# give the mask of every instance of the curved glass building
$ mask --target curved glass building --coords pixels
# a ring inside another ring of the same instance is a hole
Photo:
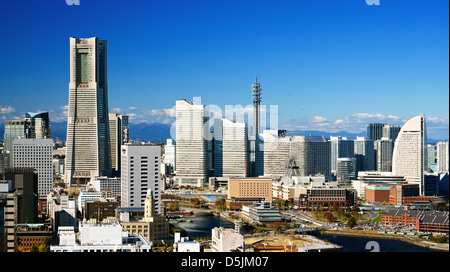
[[[419,115],[408,120],[402,127],[395,141],[393,154],[392,167],[392,171],[394,175],[399,175],[404,176],[407,180],[419,183],[420,189],[420,194],[423,195],[424,191],[424,177],[427,164],[427,139],[425,119],[425,115]]]

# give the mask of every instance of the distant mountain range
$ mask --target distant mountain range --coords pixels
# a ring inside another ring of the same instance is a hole
[[[130,139],[138,141],[164,142],[171,137],[170,132],[171,124],[155,123],[145,123],[135,124],[131,123],[129,128],[130,132]],[[366,132],[356,133],[352,133],[344,131],[333,133],[321,131],[309,130],[307,131],[293,131],[293,133],[297,133],[300,135],[304,135],[325,136],[326,138],[330,138],[330,136],[339,136],[348,137],[355,140],[357,136],[366,136]],[[51,122],[53,139],[65,141],[66,137],[67,123],[65,122]],[[449,139],[434,139],[428,138],[428,144],[435,144],[440,141],[447,140]],[[2,123],[0,126],[0,139],[3,140],[4,130],[4,126]]]

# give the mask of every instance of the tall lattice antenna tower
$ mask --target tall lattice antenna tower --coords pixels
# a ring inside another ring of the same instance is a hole
[[[260,112],[261,92],[261,86],[258,82],[256,76],[256,82],[252,84],[253,98],[253,131],[255,136],[259,135],[260,123]]]

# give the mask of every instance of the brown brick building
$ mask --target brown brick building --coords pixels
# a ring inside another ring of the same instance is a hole
[[[272,203],[272,178],[229,178],[228,185],[228,196],[226,201],[226,205],[228,209],[238,209],[242,206],[251,205],[255,202],[259,202],[262,200],[268,201]]]
[[[382,224],[399,225],[403,226],[410,225],[414,225],[417,231],[427,233],[444,233],[449,234],[449,212],[432,211],[412,210],[407,211],[405,210],[394,210],[396,211],[391,211],[382,216],[381,223]]]

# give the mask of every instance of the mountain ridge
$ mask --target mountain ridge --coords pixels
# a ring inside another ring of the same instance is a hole
[[[170,131],[172,124],[156,123],[140,123],[136,124],[130,123],[129,127],[131,139],[137,141],[164,142],[171,138]],[[329,139],[332,136],[337,136],[348,137],[355,140],[357,136],[361,137],[366,136],[366,132],[357,133],[353,133],[345,131],[341,131],[333,133],[324,131],[310,130],[302,131],[298,130],[290,131],[289,132],[294,134],[303,135],[323,136]],[[52,130],[52,135],[54,140],[66,141],[67,122],[51,122]],[[429,144],[434,144],[440,141],[448,141],[448,139],[434,139],[428,138],[427,140]],[[4,132],[4,125],[0,125],[0,139],[3,140]]]

